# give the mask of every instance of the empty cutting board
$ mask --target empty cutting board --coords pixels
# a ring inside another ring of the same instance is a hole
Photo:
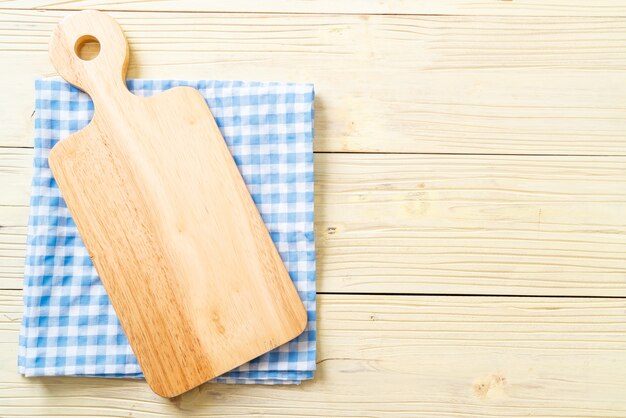
[[[56,28],[50,44],[51,60],[62,77],[90,95],[94,102],[94,118],[87,127],[56,144],[49,155],[49,164],[149,385],[159,396],[172,397],[230,370],[294,338],[302,332],[306,324],[306,312],[208,107],[198,91],[185,87],[175,88],[153,97],[143,98],[131,94],[124,85],[128,58],[128,45],[120,27],[108,15],[95,11],[83,11],[65,18]],[[100,44],[100,53],[88,62],[76,54],[83,42],[96,39]]]

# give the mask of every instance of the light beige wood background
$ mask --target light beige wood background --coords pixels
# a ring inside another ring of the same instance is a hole
[[[587,0],[293,1],[68,1],[0,0],[0,311],[0,416],[317,416],[498,417],[503,416],[626,417],[626,1]],[[298,387],[206,385],[171,402],[158,398],[140,381],[74,378],[26,379],[16,373],[16,363],[31,161],[34,77],[54,74],[46,53],[48,38],[57,20],[80,7],[109,10],[125,29],[132,51],[130,77],[247,79],[315,82],[316,88],[316,238],[318,251],[319,333],[317,378]]]

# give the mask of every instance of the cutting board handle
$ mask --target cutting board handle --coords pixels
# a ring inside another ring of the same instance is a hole
[[[52,63],[60,75],[68,82],[89,94],[95,102],[103,102],[98,100],[98,96],[107,97],[122,93],[128,93],[125,82],[129,53],[128,44],[122,30],[115,20],[106,14],[93,10],[79,12],[68,16],[57,25],[50,42],[49,52]],[[90,60],[85,60],[79,57],[79,49],[84,43],[96,40],[100,43],[100,51],[96,57]]]

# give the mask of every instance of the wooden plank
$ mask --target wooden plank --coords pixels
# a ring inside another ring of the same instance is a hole
[[[409,293],[626,296],[626,157],[456,156],[414,155],[316,154],[316,238],[318,254],[318,290],[328,292],[386,292]],[[0,149],[0,167],[13,166],[13,172],[2,179],[0,191],[0,224],[7,227],[0,230],[0,264],[4,267],[0,287],[19,288],[21,284],[28,201],[26,182],[30,174],[31,149]]]
[[[341,1],[327,0],[268,0],[261,2],[250,0],[233,0],[229,1],[205,0],[163,0],[141,1],[128,0],[124,1],[80,0],[59,1],[41,0],[5,0],[0,3],[0,8],[29,8],[74,10],[85,9],[145,11],[183,11],[206,12],[263,12],[286,13],[356,13],[478,15],[553,16],[607,16],[626,15],[626,5],[618,0],[599,0],[592,3],[582,0],[551,0],[547,1],[533,0],[500,1],[496,0],[439,0],[435,1],[371,0],[345,0]]]
[[[21,303],[20,292],[1,291],[0,299],[0,415],[44,416],[52,414],[102,416],[291,416],[323,417],[330,416],[451,416],[480,417],[509,416],[626,417],[626,349],[626,300],[541,298],[411,297],[321,295],[319,299],[318,342],[318,369],[315,380],[291,387],[204,385],[170,402],[154,395],[143,381],[81,378],[22,378],[15,370]]]
[[[416,16],[219,14],[120,12],[113,13],[129,37],[132,53],[129,77],[247,79],[315,82],[316,88],[316,150],[334,152],[381,152],[615,155],[626,155],[626,124],[624,98],[626,94],[626,18],[556,18]],[[4,128],[3,146],[31,146],[32,140],[33,78],[54,74],[46,53],[50,31],[66,11],[0,11],[0,58],[5,76],[0,79],[0,125]]]
[[[22,226],[18,227],[10,226],[5,226],[0,223],[0,288],[9,289],[21,289],[23,284],[25,256],[26,248],[26,227]],[[3,221],[12,207],[0,206],[0,219]],[[27,214],[27,208],[21,207],[22,213],[20,218],[25,218]]]
[[[345,155],[327,154],[316,159],[316,211],[320,288],[327,291],[364,292],[568,295],[626,295],[626,223],[623,215],[626,210],[626,160],[620,157],[454,156]]]
[[[30,190],[30,180],[32,176],[32,159],[33,151],[29,149],[0,148],[0,288],[18,289],[22,287],[24,271],[24,259],[26,248],[26,228],[28,217],[28,209]]]
[[[30,186],[32,177],[33,153],[33,149],[13,148],[0,148],[0,205],[10,207],[27,206],[29,202]],[[10,223],[6,224],[4,219],[0,221],[0,225],[4,225],[15,226],[13,214]],[[21,220],[26,219],[21,216]],[[24,224],[18,224],[23,226]]]

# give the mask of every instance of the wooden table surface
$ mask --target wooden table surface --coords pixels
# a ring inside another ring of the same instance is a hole
[[[0,416],[316,416],[499,417],[503,416],[626,417],[626,0],[441,0],[437,1],[323,0],[238,0],[84,1],[0,0],[0,367]],[[34,78],[55,74],[47,56],[47,43],[54,25],[65,15],[80,8],[108,9],[124,28],[132,49],[129,77],[268,80],[315,82],[316,239],[318,255],[318,368],[315,380],[291,387],[205,385],[171,401],[154,396],[143,381],[84,378],[22,378],[16,368],[33,138]]]

